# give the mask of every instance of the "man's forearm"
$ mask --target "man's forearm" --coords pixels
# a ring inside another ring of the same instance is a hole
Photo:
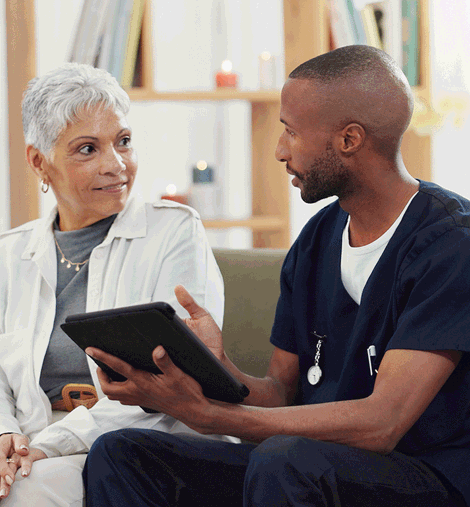
[[[194,428],[202,433],[229,434],[247,440],[259,442],[278,434],[294,435],[339,443],[383,453],[390,452],[396,444],[394,432],[394,420],[375,407],[374,399],[369,398],[361,400],[355,400],[321,404],[289,407],[261,407],[238,405],[214,402],[201,421],[201,426]]]
[[[261,378],[253,377],[242,372],[225,356],[222,362],[236,378],[248,387],[250,393],[245,399],[242,404],[260,407],[280,407],[288,405],[291,397],[282,384],[272,377],[268,376]]]

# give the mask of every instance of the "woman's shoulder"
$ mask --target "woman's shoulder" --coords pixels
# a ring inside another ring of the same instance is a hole
[[[145,203],[146,215],[150,226],[154,223],[160,223],[163,221],[167,221],[172,223],[195,222],[200,222],[200,216],[198,212],[190,206],[176,202],[164,199],[163,199]]]
[[[6,244],[18,241],[24,239],[29,238],[32,233],[35,229],[42,221],[42,219],[37,219],[25,223],[21,225],[11,229],[4,231],[0,233],[0,244]]]
[[[195,209],[188,205],[166,199],[160,199],[155,201],[146,203],[146,207],[147,206],[155,210],[166,210],[164,211],[173,210],[179,213],[183,213],[188,214],[188,213],[196,218],[200,219],[199,213]]]

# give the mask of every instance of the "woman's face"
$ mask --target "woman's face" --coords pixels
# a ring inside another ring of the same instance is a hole
[[[57,199],[61,231],[80,229],[119,212],[124,208],[134,182],[137,168],[137,158],[131,143],[131,131],[124,116],[111,110],[98,106],[90,110],[82,113],[76,121],[68,125],[59,137],[48,160],[37,151],[36,156],[41,159],[39,170],[37,157],[34,164],[36,173],[50,185]]]

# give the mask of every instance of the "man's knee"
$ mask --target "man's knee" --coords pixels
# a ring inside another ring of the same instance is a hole
[[[270,438],[261,443],[251,454],[250,459],[249,469],[263,473],[269,472],[276,473],[281,472],[284,468],[296,469],[302,472],[304,469],[310,472],[317,470],[320,477],[327,470],[331,468],[331,464],[324,456],[323,447],[329,445],[327,443],[303,437],[278,435]]]
[[[327,505],[324,492],[325,476],[335,475],[330,462],[326,459],[321,449],[326,443],[302,437],[280,435],[269,438],[257,447],[250,455],[250,460],[245,479],[244,490],[245,499],[248,501],[247,505],[268,504],[273,505],[283,505],[306,501],[313,505]]]
[[[134,447],[139,440],[139,437],[142,430],[137,429],[127,428],[109,432],[102,435],[97,438],[91,447],[88,456],[87,462],[91,461],[96,457],[104,458],[104,457],[112,459],[114,461],[123,459],[123,460],[127,461],[131,452],[132,447]]]
[[[126,445],[122,434],[124,430],[116,430],[102,435],[97,438],[92,445],[89,452],[88,456],[88,460],[97,454],[107,454],[109,450],[116,450],[117,448],[121,448]]]

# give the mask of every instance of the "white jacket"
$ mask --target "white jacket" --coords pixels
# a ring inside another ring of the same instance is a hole
[[[88,357],[88,363],[100,400],[91,410],[79,406],[63,419],[51,425],[51,404],[39,384],[41,370],[54,322],[56,301],[55,297],[57,262],[52,226],[57,210],[53,210],[48,218],[33,221],[0,235],[0,433],[9,432],[23,433],[31,437],[31,446],[43,450],[49,457],[87,452],[96,438],[104,432],[125,427],[155,428],[164,431],[192,431],[179,421],[162,414],[147,414],[138,407],[124,406],[103,396],[96,374],[96,364]],[[171,304],[181,316],[188,316],[175,299],[173,289],[178,284],[183,284],[201,305],[208,309],[221,327],[223,316],[223,282],[200,220],[196,212],[190,208],[168,201],[147,204],[137,203],[132,197],[117,217],[104,241],[93,250],[89,263],[89,275],[87,291],[87,312],[154,301],[165,301]]]

